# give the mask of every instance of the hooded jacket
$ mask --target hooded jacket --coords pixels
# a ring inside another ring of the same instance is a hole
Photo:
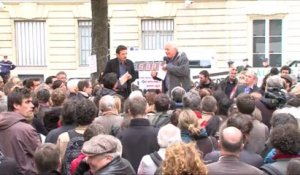
[[[30,124],[26,123],[26,119],[21,115],[17,113],[13,112],[5,112],[0,114],[0,136],[1,140],[0,145],[0,149],[5,156],[10,157],[16,160],[18,166],[23,174],[29,175],[33,175],[37,174],[34,165],[33,156],[36,149],[41,143],[38,135],[36,131]]]

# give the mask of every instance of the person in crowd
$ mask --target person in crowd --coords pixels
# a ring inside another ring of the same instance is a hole
[[[78,87],[77,88],[78,82],[81,80],[77,79],[70,79],[67,83],[67,90],[68,94],[67,99],[71,99],[75,97],[77,97]],[[63,92],[65,93],[64,90]]]
[[[89,99],[90,95],[91,97],[92,91],[92,85],[90,81],[88,80],[82,80],[80,81],[79,81],[77,85],[78,89],[77,97],[78,96],[80,98],[84,98]]]
[[[146,100],[143,96],[139,91],[133,91],[128,98],[129,107],[129,111],[132,116],[129,126],[120,132],[117,136],[120,139],[123,146],[123,153],[122,157],[128,160],[132,165],[135,171],[137,171],[140,162],[143,156],[151,153],[158,150],[159,146],[157,142],[157,138],[158,128],[151,127],[149,120],[145,117],[145,113],[147,104]]]
[[[158,133],[157,140],[160,147],[160,149],[156,152],[143,156],[138,169],[137,174],[142,175],[154,174],[161,165],[161,162],[164,161],[166,148],[175,143],[180,142],[181,142],[180,130],[175,126],[171,124],[164,125],[166,126],[161,127]]]
[[[160,94],[155,97],[155,101],[154,101],[156,113],[154,118],[150,119],[151,125],[155,127],[159,128],[169,123],[170,123],[170,115],[168,112],[170,106],[170,102],[171,102],[169,98],[166,94]]]
[[[221,120],[217,115],[216,117],[215,113],[217,110],[217,103],[216,99],[212,96],[207,96],[203,98],[201,103],[202,117],[203,118],[199,119],[198,120],[200,126],[205,128],[208,135],[211,136],[216,137],[218,134],[219,127],[221,122]]]
[[[262,118],[262,122],[270,128],[270,120],[272,116],[272,114],[276,109],[281,107],[286,103],[287,99],[287,94],[283,91],[282,90],[284,86],[284,81],[277,75],[268,78],[267,81],[266,90],[264,95],[261,99],[257,100],[256,101],[256,107],[261,110],[262,114],[263,114]]]
[[[49,109],[50,109],[50,95],[51,95],[49,90],[44,88],[45,89],[41,89],[37,91],[36,96],[36,97],[38,101],[38,107],[36,112],[36,116],[39,121],[44,125],[44,121],[45,111]]]
[[[117,78],[123,79],[119,81],[118,82],[117,93],[122,96],[126,99],[129,95],[131,91],[131,83],[134,82],[137,77],[135,71],[133,62],[131,60],[127,59],[127,47],[123,45],[119,45],[116,49],[116,54],[117,58],[115,58],[107,62],[103,75],[104,76],[108,73],[109,73],[113,72],[117,74]]]
[[[237,128],[242,132],[243,136],[243,143],[244,145],[239,154],[239,160],[243,162],[258,168],[262,165],[263,165],[263,158],[259,155],[254,153],[247,150],[247,146],[249,142],[249,135],[253,128],[253,124],[252,121],[251,116],[245,114],[237,113],[229,117],[223,124],[220,128],[221,131],[223,129],[221,128],[229,127],[233,127]],[[222,155],[221,155],[219,150],[216,150],[212,152],[207,154],[204,159],[207,163],[210,163],[218,161],[219,159]]]
[[[287,168],[289,160],[293,158],[299,158],[300,156],[299,154],[300,150],[300,133],[299,129],[292,124],[286,124],[282,125],[279,125],[272,129],[271,133],[270,138],[271,143],[276,150],[276,153],[273,158],[275,162],[268,164],[262,165],[261,169],[268,174],[272,174],[275,168],[275,172],[280,172],[280,174],[286,174],[287,172]]]
[[[9,157],[4,156],[2,152],[0,150],[0,169],[1,175],[21,175],[21,172],[17,165],[16,161],[13,159]]]
[[[262,67],[266,68],[270,67],[269,63],[269,59],[268,58],[264,58],[263,60],[262,58]]]
[[[165,58],[164,56],[164,62],[162,66],[162,70],[167,71],[167,73],[163,81],[163,92],[169,95],[174,87],[178,86],[181,86],[185,91],[189,91],[191,87],[189,63],[187,56],[184,52],[179,52],[177,47],[175,43],[173,42],[167,42],[164,47],[166,56]],[[151,75],[154,79],[158,80],[162,80],[157,77],[158,73],[158,72],[153,70],[152,72],[151,70]]]
[[[175,86],[171,92],[171,104],[170,109],[184,108],[183,107],[182,99],[184,95],[187,92],[182,88],[183,87],[177,86],[176,87]]]
[[[66,98],[66,96],[62,90],[60,89],[56,89],[52,91],[51,96],[52,107],[50,109],[46,110],[45,111],[44,120],[44,124],[47,130],[50,131],[57,128],[59,124],[59,120],[60,118],[63,105],[64,102]]]
[[[201,99],[199,94],[196,90],[192,90],[184,94],[182,99],[183,107],[183,108],[187,108],[193,110],[195,113],[198,119],[200,119],[202,115],[201,114],[201,109],[200,105],[201,103]]]
[[[283,75],[287,75],[291,74],[291,68],[289,66],[285,65],[286,66],[282,66],[280,70],[281,77]]]
[[[0,149],[3,154],[8,157],[15,159],[17,163],[21,170],[22,174],[34,175],[37,173],[33,165],[33,157],[35,149],[42,143],[37,132],[31,125],[27,123],[27,118],[33,118],[33,107],[31,94],[29,90],[22,88],[14,91],[8,95],[8,112],[4,112],[0,114],[0,137],[2,140],[0,144]],[[3,140],[4,138],[6,141]]]
[[[56,79],[56,76],[48,76],[45,81],[45,83],[50,89],[54,89],[52,87],[53,83]]]
[[[82,148],[82,153],[86,155],[87,157],[87,162],[89,165],[91,174],[95,175],[110,174],[137,174],[134,172],[136,172],[128,161],[120,156],[120,152],[118,149],[120,142],[118,139],[110,135],[101,135],[101,134],[91,138],[89,141],[85,142]]]
[[[201,158],[201,153],[196,148],[194,143],[189,143],[187,144],[179,142],[174,144],[170,146],[166,149],[165,158],[162,164],[162,166],[161,170],[162,174],[170,175],[175,174],[173,175],[180,174],[207,175],[207,168],[202,159]]]
[[[78,99],[72,102],[76,103],[75,104],[75,115],[74,115],[76,127],[72,130],[70,130],[59,135],[57,142],[58,147],[59,146],[61,158],[64,158],[65,153],[68,142],[72,139],[71,136],[72,134],[74,137],[78,137],[82,136],[88,125],[92,123],[94,119],[97,115],[97,109],[94,103],[91,101],[87,99]]]
[[[97,118],[95,118],[94,122],[101,124],[103,126],[105,133],[107,133],[111,135],[116,136],[121,126],[121,124],[123,120],[124,119],[120,116],[117,108],[115,99],[110,95],[104,95],[100,100],[99,106],[100,114]]]
[[[99,101],[103,96],[107,95],[111,95],[113,96],[117,94],[118,78],[116,73],[112,72],[104,75],[99,83],[101,83],[102,87],[97,91],[95,96],[94,101],[97,107],[98,105],[99,107]]]
[[[198,86],[197,85],[197,89],[201,89],[205,88],[212,89],[210,90],[214,91],[218,89],[218,85],[215,83],[213,81],[210,77],[210,76],[207,70],[202,70],[199,74],[199,82],[200,82]]]
[[[61,80],[58,79],[54,81],[52,86],[53,90],[58,89],[64,90],[63,91],[65,94],[67,92],[67,88],[65,83]]]
[[[174,125],[174,126],[178,126],[178,122],[179,116],[182,110],[183,109],[178,108],[180,109],[177,109],[173,110],[172,115],[171,113],[170,123]]]
[[[59,168],[60,170],[61,162],[59,152],[59,148],[54,144],[50,143],[46,143],[42,145],[41,145],[35,150],[34,155],[34,161],[39,175],[60,175]]]
[[[297,128],[300,126],[297,121],[297,119],[293,116],[287,113],[281,113],[281,111],[276,110],[273,115],[270,121],[271,127],[270,131],[274,130],[272,129],[280,125],[290,124],[291,125],[295,125],[293,126]],[[269,136],[269,138],[265,145],[265,149],[263,153],[262,154],[264,157],[264,162],[266,163],[270,163],[274,162],[274,160],[273,158],[276,153],[276,151],[271,143],[270,138]]]
[[[246,175],[253,174],[260,175],[264,173],[255,167],[245,163],[239,160],[241,150],[243,149],[243,134],[238,128],[230,126],[231,127],[226,127],[220,131],[220,147],[221,153],[220,151],[221,156],[218,162],[212,163],[207,165],[208,170],[208,174],[213,175],[224,175],[228,174],[233,175],[233,174],[240,175]]]
[[[265,75],[265,78],[264,76],[263,81],[260,88],[260,92],[263,96],[266,90],[266,84],[267,80],[270,76],[277,75],[279,74],[279,70],[275,67],[271,68],[269,73]]]
[[[211,95],[215,98],[217,102],[217,112],[216,110],[215,115],[219,117],[221,121],[223,121],[227,118],[228,114],[228,110],[233,103],[233,100],[229,99],[230,98],[226,96],[225,92],[219,89],[219,90],[216,91]]]
[[[7,82],[10,77],[10,71],[14,69],[15,69],[16,66],[9,60],[8,61],[8,57],[7,55],[3,56],[3,60],[0,61],[0,75],[2,78],[5,84]]]
[[[286,82],[284,83],[285,85],[284,87],[286,91],[289,92],[292,90],[293,82],[293,81],[292,77],[288,74],[286,75],[282,75],[281,78]]]
[[[265,142],[268,140],[269,132],[269,130],[267,126],[256,119],[254,118],[253,114],[255,110],[255,100],[251,95],[244,93],[242,93],[237,97],[236,102],[237,107],[240,113],[249,115],[252,118],[253,128],[250,133],[248,143],[246,149],[251,152],[259,154],[261,154],[264,149]]]
[[[155,104],[155,99],[158,94],[156,92],[152,91],[147,91],[145,95],[145,97],[147,101],[147,106],[146,113],[147,117],[151,122],[152,120],[155,116],[156,115]]]
[[[62,81],[65,85],[67,82],[67,76],[66,72],[62,71],[59,71],[56,75],[56,79]]]
[[[24,87],[25,87],[31,90],[31,92],[34,92],[37,87],[40,86],[41,82],[40,78],[30,78],[26,80],[23,82]]]
[[[53,130],[52,130],[47,134],[45,142],[53,143],[56,144],[57,142],[58,136],[63,133],[73,129],[75,128],[75,120],[74,122],[76,107],[76,102],[72,100],[68,100],[63,104],[61,114],[61,122],[62,126]]]
[[[217,140],[213,137],[207,136],[204,129],[202,129],[199,127],[197,118],[195,114],[192,110],[188,109],[183,109],[179,115],[178,122],[178,126],[181,131],[181,137],[183,142],[187,143],[192,142],[196,142],[198,150],[199,149],[203,153],[202,155],[203,157],[208,153],[215,150],[217,147]]]
[[[245,84],[239,85],[237,87],[236,94],[235,92],[235,96],[236,98],[239,94],[243,93],[247,93],[250,94],[254,92],[258,92],[259,90],[259,89],[256,84],[257,82],[257,77],[256,73],[252,70],[247,70],[246,75],[246,80]]]
[[[86,166],[86,163],[84,159],[86,158],[85,154],[83,154],[82,152],[73,160],[72,161],[70,165],[70,174],[72,175],[77,174],[82,174],[87,171],[90,169],[88,168],[90,167]],[[83,134],[83,141],[85,142],[91,139],[91,138],[100,134],[109,134],[104,131],[103,125],[94,121],[87,127],[87,128]],[[121,143],[119,144],[120,148],[117,148],[121,151],[122,147]]]
[[[230,95],[234,92],[233,89],[237,86],[238,82],[238,79],[236,78],[237,72],[235,68],[230,68],[229,73],[229,74],[225,79],[220,82],[219,87],[220,90],[224,91],[227,96],[230,97]]]

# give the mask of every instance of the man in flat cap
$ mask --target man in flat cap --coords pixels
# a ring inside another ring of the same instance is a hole
[[[93,175],[108,174],[136,174],[133,168],[129,162],[127,160],[120,157],[121,153],[120,148],[121,142],[116,138],[110,135],[101,135],[101,134],[91,138],[90,140],[85,142],[82,148],[82,153],[86,155],[87,157],[87,163],[88,163],[90,167],[90,171]]]

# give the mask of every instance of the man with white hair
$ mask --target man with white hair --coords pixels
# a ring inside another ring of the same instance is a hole
[[[143,156],[143,157],[140,163],[137,174],[155,174],[156,171],[162,161],[165,157],[165,153],[166,149],[168,146],[177,142],[182,142],[181,138],[180,129],[171,124],[167,124],[160,129],[158,133],[157,140],[160,147],[160,149],[159,150],[147,155]]]
[[[116,107],[116,105],[114,97],[110,95],[106,95],[101,98],[99,103],[100,115],[96,118],[95,118],[94,122],[99,123],[104,127],[105,134],[106,133],[108,133],[114,136],[116,136],[117,133],[120,127],[123,120],[123,118],[119,115],[118,110]]]
[[[146,113],[147,102],[145,98],[138,91],[134,91],[129,97],[128,100],[129,108],[129,112],[133,118],[130,122],[129,127],[120,132],[117,136],[120,139],[123,146],[123,154],[122,156],[130,162],[135,170],[136,172],[140,162],[143,156],[151,153],[158,150],[159,148],[156,137],[157,137],[158,129],[151,126],[149,120],[145,117]]]
[[[165,50],[166,57],[164,57],[164,62],[165,62],[162,67],[163,70],[167,71],[166,77],[165,78],[163,82],[163,92],[167,92],[170,93],[174,87],[179,86],[183,87],[187,92],[191,87],[190,74],[189,64],[189,60],[184,52],[179,52],[177,47],[175,43],[171,42],[167,42],[169,43],[166,43],[164,48]],[[154,79],[156,79],[160,80],[161,79],[157,78],[158,72],[152,70],[151,75]]]

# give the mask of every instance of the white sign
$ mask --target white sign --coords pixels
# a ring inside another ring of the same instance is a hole
[[[150,71],[139,71],[139,89],[162,89],[162,81],[154,80],[151,76],[151,75]]]

